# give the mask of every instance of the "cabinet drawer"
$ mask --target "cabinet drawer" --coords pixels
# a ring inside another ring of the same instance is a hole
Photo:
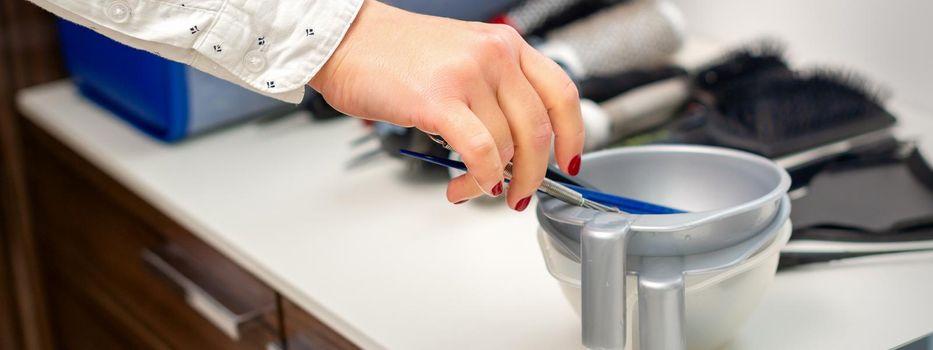
[[[86,274],[74,273],[69,269],[48,269],[45,278],[46,285],[55,288],[47,288],[48,294],[47,305],[54,313],[52,318],[55,339],[58,343],[56,348],[67,349],[170,349],[169,345],[129,313],[98,284],[86,283]],[[75,264],[71,257],[59,255],[56,266],[70,266]]]
[[[288,300],[283,298],[281,307],[283,315],[283,320],[285,331],[287,350],[339,349],[341,350],[360,349],[356,345],[324,324],[316,318]]]
[[[61,298],[70,293],[85,296],[83,309],[93,314],[91,318],[107,319],[116,324],[138,323],[143,330],[130,335],[144,338],[150,333],[154,339],[141,339],[139,343],[151,346],[187,349],[263,349],[282,340],[277,297],[273,290],[170,220],[33,125],[27,125],[24,135],[34,226],[48,296]],[[66,330],[76,329],[58,323],[79,322],[75,317],[56,317],[74,313],[76,309],[53,302],[50,307],[60,345],[69,348],[95,348]],[[125,343],[121,333],[113,342]],[[102,343],[98,348],[106,347],[110,343]]]

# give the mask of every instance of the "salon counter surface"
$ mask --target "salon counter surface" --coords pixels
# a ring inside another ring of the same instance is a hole
[[[347,162],[368,148],[351,149],[350,141],[364,134],[358,121],[348,119],[315,123],[300,112],[275,122],[246,124],[174,145],[161,144],[146,137],[80,97],[69,81],[30,88],[19,95],[19,104],[27,117],[130,189],[310,313],[364,348],[419,349],[567,349],[580,347],[579,320],[561,294],[555,280],[548,274],[538,247],[533,209],[519,214],[498,203],[475,201],[457,207],[445,201],[445,184],[407,181],[401,162],[380,158],[350,170]],[[916,254],[880,263],[854,263],[814,266],[782,273],[732,347],[744,349],[889,348],[933,330],[933,254]],[[902,116],[908,133],[927,132],[924,148],[933,155],[933,120]]]

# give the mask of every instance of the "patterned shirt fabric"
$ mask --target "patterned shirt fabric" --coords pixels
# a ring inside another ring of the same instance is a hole
[[[129,46],[148,51],[160,56],[192,66],[207,73],[235,83],[258,93],[292,103],[300,102],[304,94],[306,84],[320,69],[333,53],[358,13],[364,0],[29,0],[39,6],[65,19],[87,27]]]

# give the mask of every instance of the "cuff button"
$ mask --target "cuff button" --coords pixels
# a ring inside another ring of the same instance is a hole
[[[245,66],[252,72],[260,72],[265,68],[266,64],[266,59],[263,53],[258,50],[254,50],[247,53],[244,58],[245,62]]]
[[[132,14],[131,10],[129,6],[126,2],[122,1],[114,1],[107,7],[106,12],[107,17],[112,21],[116,23],[124,23],[130,18]]]

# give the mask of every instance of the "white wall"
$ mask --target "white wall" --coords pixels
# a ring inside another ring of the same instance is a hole
[[[672,0],[684,11],[689,33],[727,44],[738,44],[766,34],[781,38],[787,43],[792,62],[807,65],[814,63],[851,68],[889,90],[896,102],[930,113],[929,117],[933,119],[933,1],[913,0],[782,0]]]

